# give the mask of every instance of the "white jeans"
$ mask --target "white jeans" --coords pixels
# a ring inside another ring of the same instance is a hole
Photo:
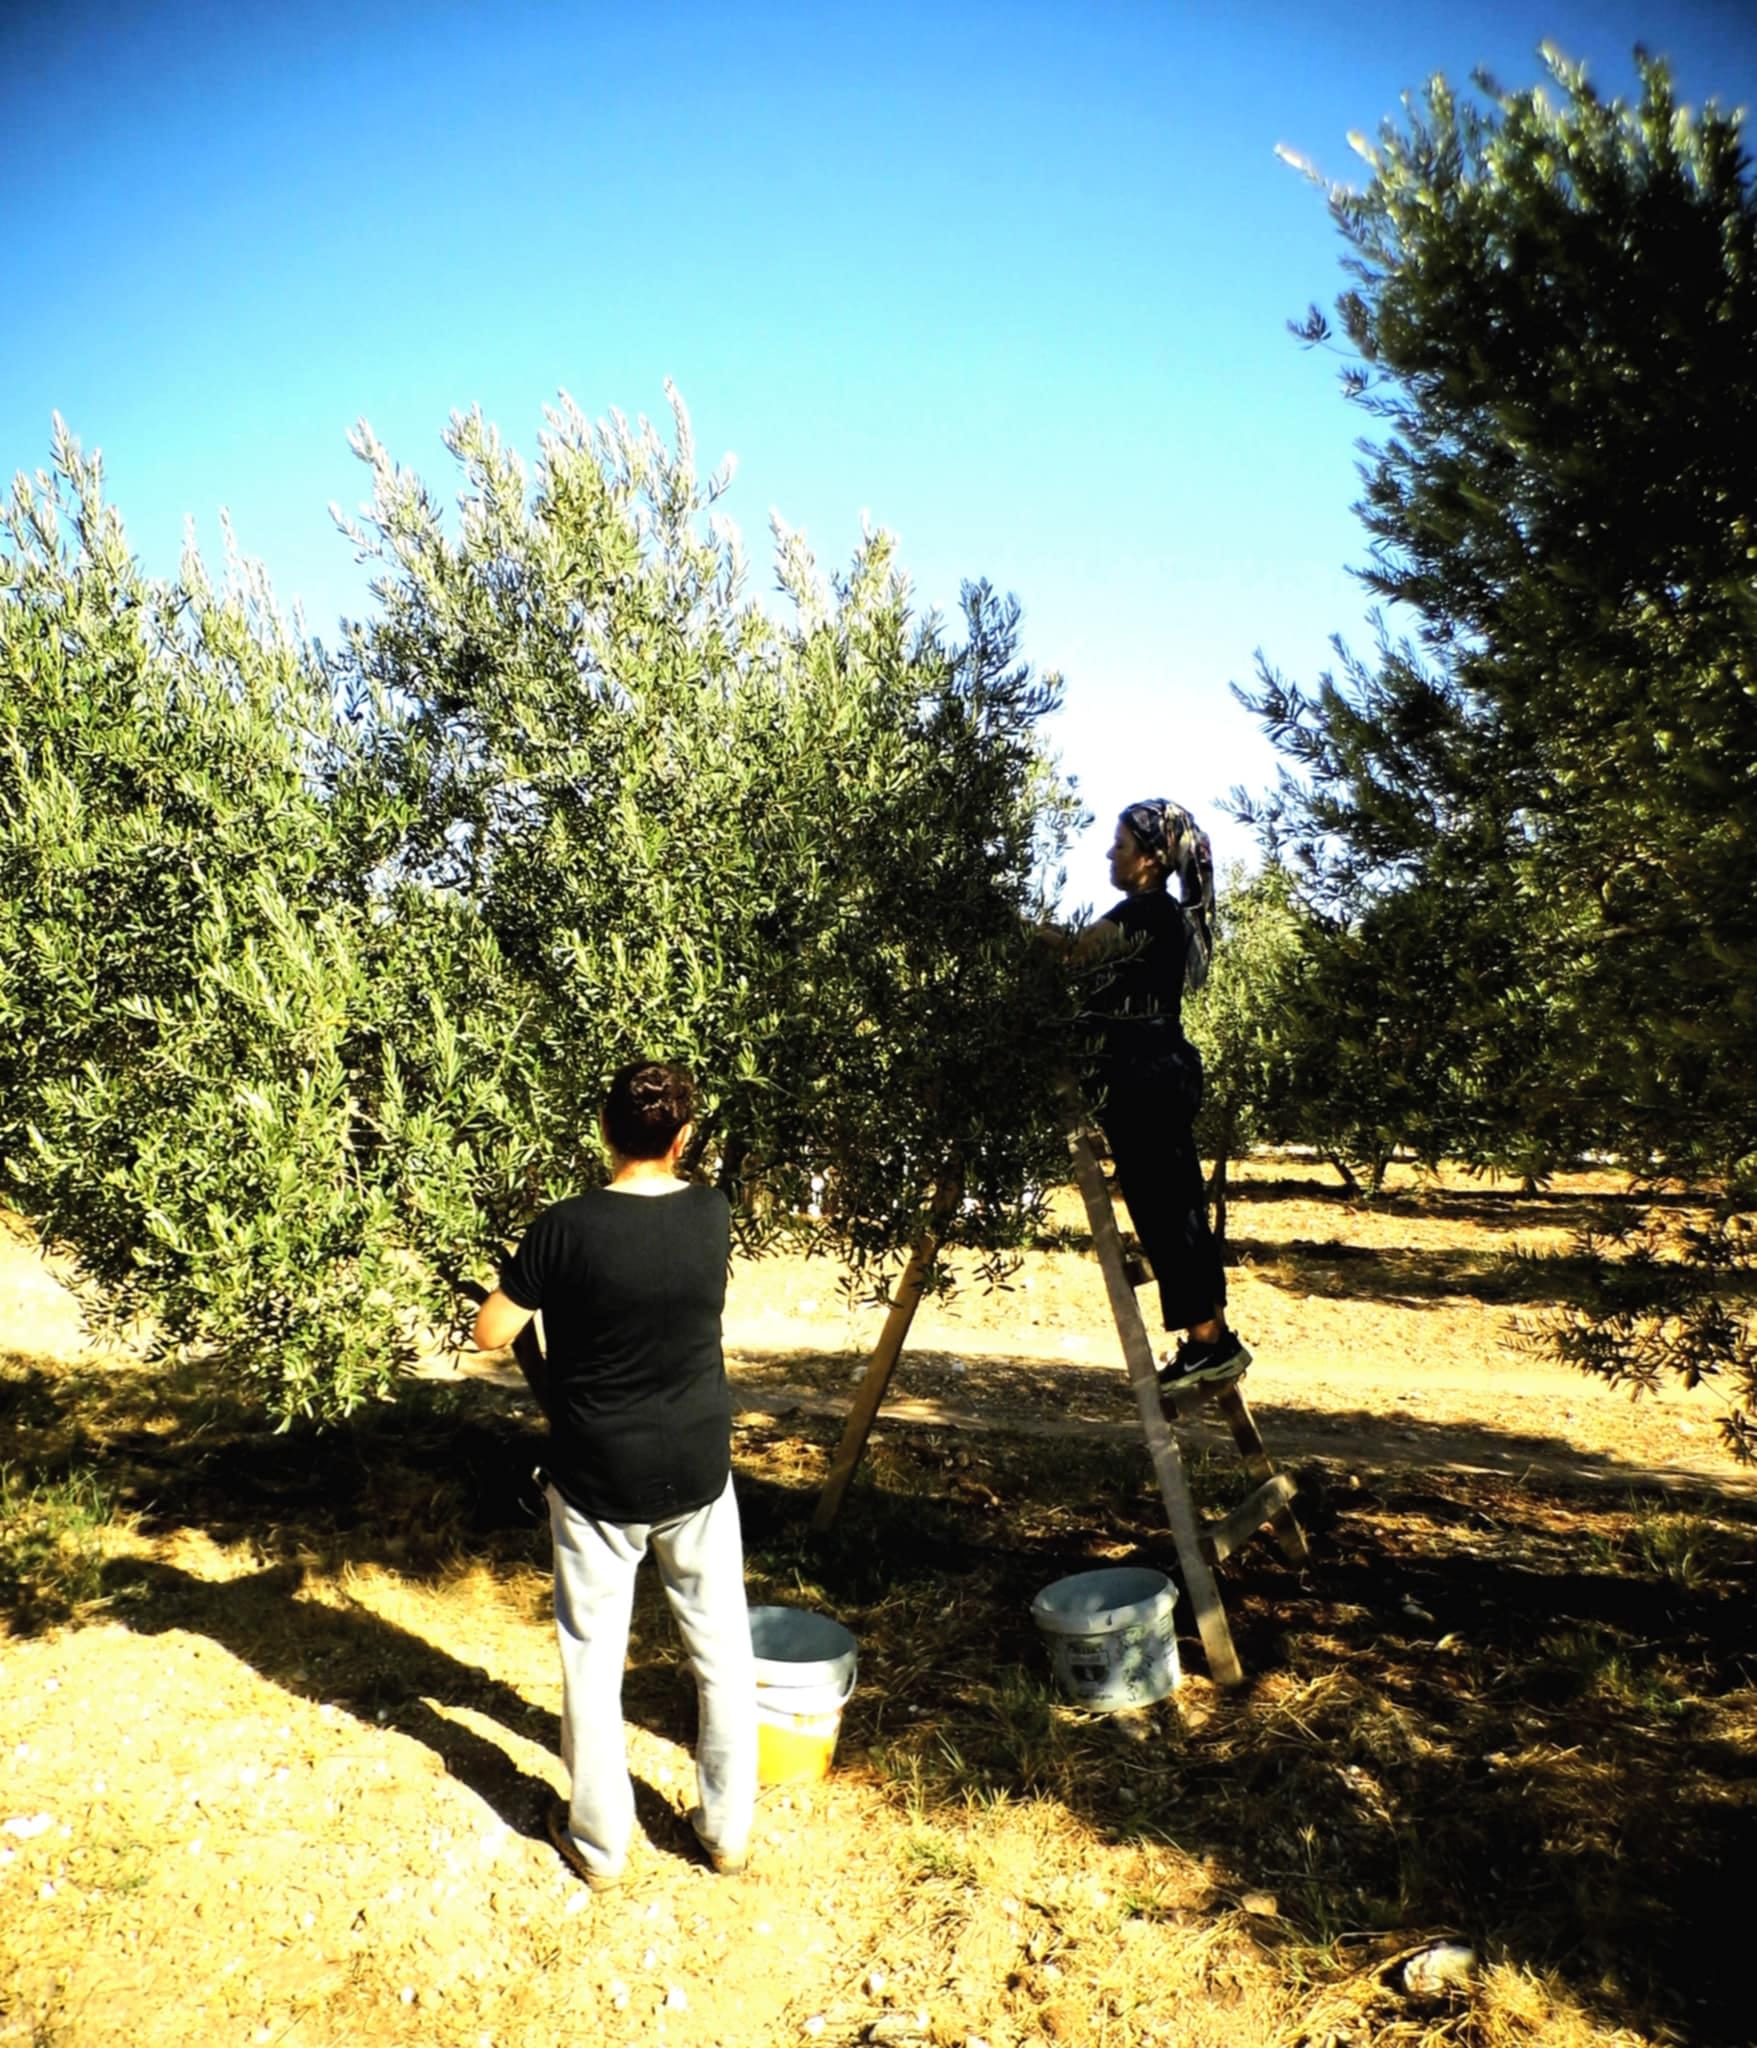
[[[746,1850],[754,1816],[757,1747],[755,1674],[744,1585],[741,1528],[730,1477],[722,1494],[707,1506],[669,1522],[654,1525],[601,1522],[572,1508],[551,1485],[548,1492],[554,1548],[554,1605],[563,1675],[562,1756],[572,1780],[568,1830],[588,1867],[614,1876],[623,1866],[634,1821],[633,1793],[627,1770],[621,1694],[636,1569],[650,1545],[696,1681],[698,1702],[697,1774],[700,1835],[712,1846],[736,1854]]]

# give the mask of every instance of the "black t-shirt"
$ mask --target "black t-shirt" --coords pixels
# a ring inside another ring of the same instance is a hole
[[[1131,952],[1118,959],[1110,979],[1094,992],[1093,1009],[1104,1021],[1103,1037],[1108,1048],[1119,1049],[1137,1036],[1137,1027],[1151,1019],[1149,1030],[1181,1029],[1181,1008],[1189,940],[1182,903],[1163,888],[1125,897],[1106,913],[1103,921],[1116,924],[1132,943]]]
[[[730,1210],[723,1194],[693,1184],[663,1195],[645,1196],[600,1189],[562,1202],[538,1215],[500,1278],[499,1287],[515,1304],[543,1312],[551,1421],[550,1478],[571,1505],[600,1520],[651,1523],[690,1512],[718,1498],[730,1471],[730,1396],[723,1365],[721,1327],[730,1245]]]

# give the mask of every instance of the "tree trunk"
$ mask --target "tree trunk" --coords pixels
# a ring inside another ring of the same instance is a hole
[[[1229,1163],[1235,1147],[1236,1120],[1228,1117],[1220,1133],[1220,1143],[1208,1187],[1212,1216],[1212,1230],[1222,1265],[1232,1263],[1227,1242],[1229,1177]]]

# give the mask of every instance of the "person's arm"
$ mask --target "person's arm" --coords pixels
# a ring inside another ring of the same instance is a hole
[[[1081,967],[1118,955],[1131,949],[1133,942],[1118,924],[1106,919],[1100,919],[1089,924],[1076,933],[1066,934],[1066,956],[1073,965]]]
[[[1077,930],[1047,922],[1034,926],[1034,935],[1040,943],[1073,966],[1082,967],[1126,950],[1132,942],[1119,925],[1107,918],[1100,918]]]
[[[500,1286],[485,1294],[474,1284],[466,1284],[465,1292],[480,1303],[473,1327],[473,1341],[484,1351],[511,1347],[516,1361],[540,1410],[553,1426],[549,1395],[549,1373],[533,1320],[536,1310],[521,1303]],[[509,1264],[516,1269],[520,1292],[531,1293],[540,1303],[544,1254],[544,1220],[541,1216]]]
[[[476,1317],[472,1335],[477,1347],[484,1350],[498,1350],[511,1345],[531,1320],[535,1310],[522,1307],[497,1287],[484,1300]]]

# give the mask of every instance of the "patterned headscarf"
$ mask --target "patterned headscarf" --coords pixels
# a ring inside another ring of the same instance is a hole
[[[1209,838],[1186,809],[1168,799],[1156,798],[1133,803],[1122,810],[1121,819],[1144,850],[1164,861],[1168,874],[1175,874],[1190,940],[1186,961],[1186,982],[1191,989],[1199,989],[1206,980],[1211,953],[1215,899],[1212,852]]]

